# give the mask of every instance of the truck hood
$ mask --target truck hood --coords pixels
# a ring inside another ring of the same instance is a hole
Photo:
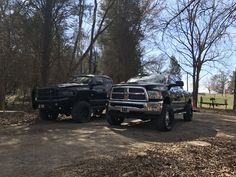
[[[89,85],[74,83],[62,83],[64,84],[59,84],[55,86],[58,88],[65,88],[78,87],[84,88],[85,87],[89,87]]]
[[[123,84],[117,84],[112,87],[122,87],[122,86],[126,87],[126,86],[130,87],[134,86],[132,87],[143,87],[147,90],[168,90],[167,86],[164,84],[158,84],[154,83],[156,84],[151,83],[149,84],[150,83],[146,84],[147,83],[143,84],[145,83],[140,84],[134,83],[127,83]]]

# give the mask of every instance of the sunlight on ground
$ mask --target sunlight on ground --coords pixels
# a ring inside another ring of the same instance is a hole
[[[236,138],[236,136],[227,134],[223,132],[218,132],[216,136],[217,137],[229,138],[234,139],[232,138]]]
[[[0,146],[11,145],[15,145],[19,143],[21,141],[18,139],[12,139],[6,142],[0,143]]]
[[[195,146],[201,146],[202,147],[211,146],[211,144],[207,142],[203,141],[191,141],[187,142],[187,144]]]

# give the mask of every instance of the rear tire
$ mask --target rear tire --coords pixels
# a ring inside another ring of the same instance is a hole
[[[193,113],[192,105],[191,102],[189,103],[185,106],[185,113],[183,115],[184,121],[192,121]]]
[[[122,122],[123,124],[124,118],[123,117],[119,117],[115,115],[112,115],[108,113],[106,115],[107,122],[111,125],[121,125]]]
[[[54,111],[46,110],[40,110],[39,113],[40,118],[43,120],[56,120],[58,117],[59,113]]]
[[[169,131],[173,128],[174,120],[174,112],[172,107],[170,106],[172,105],[164,105],[160,116],[156,121],[156,125],[158,130],[163,131]]]
[[[86,123],[90,121],[91,121],[91,108],[89,103],[85,101],[82,101],[77,103],[73,106],[71,114],[72,115],[72,119],[76,122],[82,123]]]

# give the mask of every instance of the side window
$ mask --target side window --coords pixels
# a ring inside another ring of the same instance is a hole
[[[111,88],[113,83],[112,80],[104,77],[103,79],[106,91],[109,91]]]
[[[96,77],[96,82],[100,82],[104,84],[102,85],[105,85],[103,78],[99,77]]]

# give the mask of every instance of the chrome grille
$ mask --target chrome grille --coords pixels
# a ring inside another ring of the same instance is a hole
[[[145,95],[147,95],[145,89],[141,87],[130,87],[126,86],[124,87],[115,87],[112,89],[111,98],[113,100],[119,100],[136,101],[145,101],[147,100],[147,96]]]

